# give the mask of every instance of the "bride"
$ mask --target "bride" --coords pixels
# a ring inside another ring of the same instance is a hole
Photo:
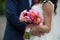
[[[43,19],[43,23],[38,27],[33,28],[35,29],[32,28],[30,39],[31,40],[57,40],[55,34],[54,35],[55,30],[53,29],[56,27],[52,26],[55,24],[53,22],[54,18],[53,20],[54,14],[55,13],[56,15],[56,9],[57,5],[55,4],[57,4],[57,0],[36,0],[37,2],[37,3],[33,5],[31,9],[34,10],[38,11],[41,15]],[[38,33],[34,32],[34,30],[37,30],[42,33],[42,35],[37,35],[39,36],[33,35]],[[46,34],[43,35],[44,32]]]

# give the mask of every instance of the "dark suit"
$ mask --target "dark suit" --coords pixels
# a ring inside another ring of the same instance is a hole
[[[29,5],[28,0],[6,0],[6,15],[7,21],[6,28],[3,40],[23,40],[24,28],[25,30],[26,23],[25,22],[21,23],[19,20],[19,18],[20,12],[26,9],[30,8]]]

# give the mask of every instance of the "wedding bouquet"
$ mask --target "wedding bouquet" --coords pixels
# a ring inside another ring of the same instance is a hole
[[[27,9],[23,11],[20,13],[20,18],[24,17],[24,21],[28,24],[40,25],[41,21],[42,23],[42,18],[39,12],[35,11],[36,10]],[[28,28],[27,30],[26,28],[25,34],[25,38],[26,38],[30,37],[28,36],[30,31],[29,32],[30,28]],[[27,35],[27,36],[26,37],[26,35]]]
[[[41,23],[42,22],[42,18],[39,13],[40,12],[34,11],[36,10],[31,10],[27,9],[27,10],[22,11],[20,15],[20,17],[21,19],[23,15],[24,19],[24,21],[28,23],[29,24],[33,24],[37,25]]]

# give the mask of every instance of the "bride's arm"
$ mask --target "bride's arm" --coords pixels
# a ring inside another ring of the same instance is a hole
[[[44,23],[45,25],[38,26],[40,27],[38,29],[43,32],[47,32],[46,33],[50,32],[51,28],[51,24],[52,14],[52,9],[53,9],[51,4],[48,2],[44,4],[43,7],[44,19]]]

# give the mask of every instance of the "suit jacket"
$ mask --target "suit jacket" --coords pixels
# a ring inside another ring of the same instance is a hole
[[[5,32],[3,40],[23,40],[23,36],[26,24],[24,21],[23,23],[19,21],[19,18],[20,12],[26,9],[30,8],[29,5],[29,4],[28,0],[6,0],[6,18],[7,20]]]

